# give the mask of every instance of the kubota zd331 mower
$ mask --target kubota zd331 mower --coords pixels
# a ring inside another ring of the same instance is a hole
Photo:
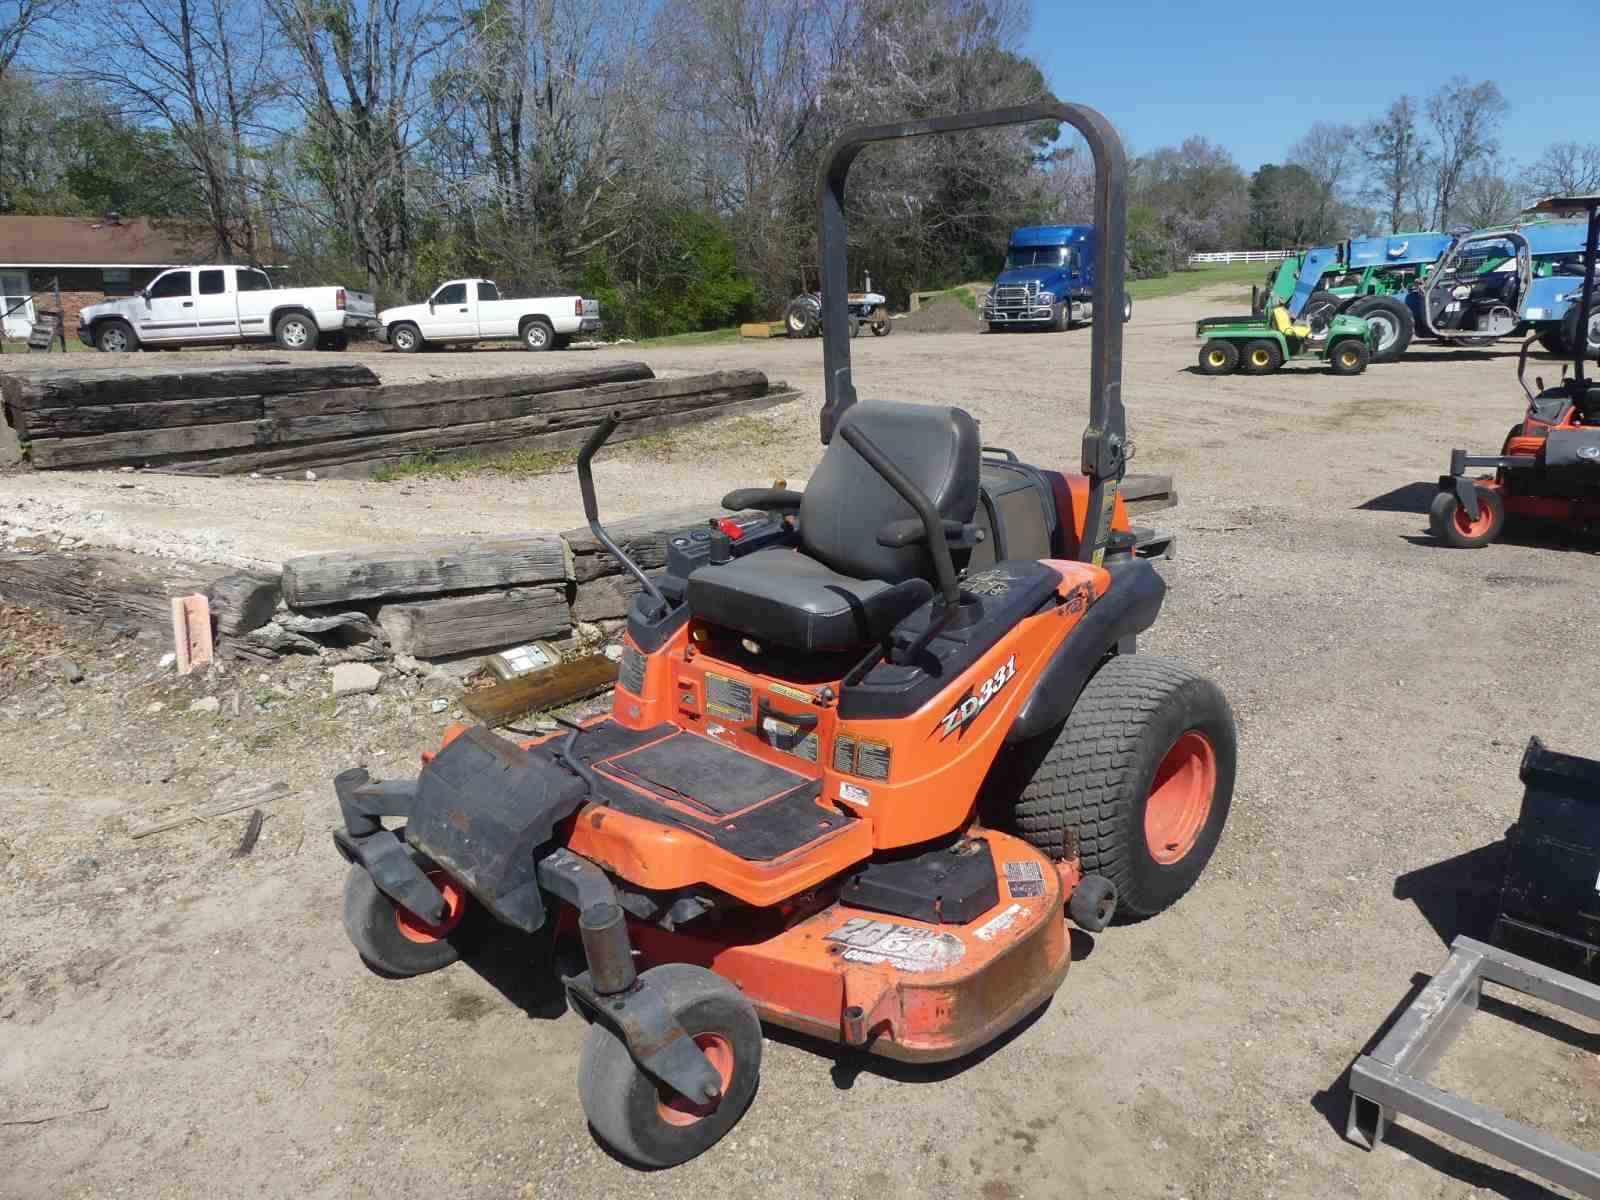
[[[1118,493],[1126,448],[1119,322],[1093,325],[1091,406],[1080,477],[1039,470],[981,446],[976,421],[961,409],[857,401],[851,380],[843,196],[851,160],[871,142],[1006,124],[1066,121],[1084,134],[1096,160],[1096,219],[1106,255],[1095,283],[1095,311],[1119,311],[1123,289],[1125,160],[1117,134],[1095,110],[1053,103],[848,130],[829,150],[818,184],[826,381],[821,460],[803,493],[759,488],[730,493],[724,506],[765,516],[672,535],[665,576],[648,578],[606,534],[599,520],[590,462],[615,425],[601,425],[578,459],[584,506],[596,538],[639,580],[611,715],[542,739],[512,742],[482,727],[455,731],[412,780],[376,782],[358,767],[335,778],[345,824],[335,841],[352,868],[346,894],[346,928],[364,958],[383,973],[408,976],[447,965],[473,916],[580,938],[588,967],[563,981],[571,1005],[590,1024],[578,1079],[583,1108],[598,1136],[621,1156],[647,1167],[678,1163],[710,1147],[739,1120],[756,1090],[764,1022],[901,1060],[949,1060],[979,1048],[1041,1006],[1061,983],[1071,959],[1067,916],[1087,931],[1161,912],[1190,889],[1217,845],[1230,805],[1237,753],[1233,717],[1219,688],[1175,662],[1134,654],[1136,637],[1154,622],[1166,589],[1150,563],[1136,557]]]
[[[1430,507],[1430,529],[1436,538],[1456,548],[1480,548],[1499,537],[1508,516],[1564,523],[1588,530],[1600,523],[1600,382],[1588,377],[1585,363],[1589,350],[1584,337],[1571,338],[1572,371],[1552,387],[1529,388],[1525,378],[1528,350],[1539,335],[1530,336],[1523,344],[1517,375],[1528,401],[1524,419],[1510,429],[1499,456],[1473,455],[1462,449],[1453,450],[1449,474],[1440,478],[1439,491]],[[1531,211],[1562,216],[1583,215],[1588,221],[1584,265],[1585,278],[1578,304],[1576,328],[1591,330],[1600,311],[1595,285],[1597,244],[1600,240],[1600,198],[1600,194],[1548,198]],[[1468,477],[1468,470],[1490,468],[1495,475]]]

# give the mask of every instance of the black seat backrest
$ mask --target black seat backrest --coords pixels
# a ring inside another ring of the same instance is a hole
[[[916,517],[915,510],[845,442],[838,430],[855,425],[929,496],[943,519],[972,522],[978,501],[980,445],[977,424],[969,414],[957,408],[863,401],[847,409],[819,465],[806,486],[800,510],[800,532],[805,551],[835,571],[852,577],[897,583],[914,578],[932,578],[932,558],[924,545],[890,549],[877,544],[877,533],[887,522]]]

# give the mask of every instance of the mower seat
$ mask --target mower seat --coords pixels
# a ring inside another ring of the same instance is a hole
[[[888,523],[915,517],[915,511],[836,433],[802,497],[799,516],[800,549],[767,549],[724,564],[701,566],[687,578],[687,602],[692,616],[757,639],[808,652],[847,650],[885,639],[894,626],[933,596],[933,558],[924,544],[885,548],[876,537]],[[961,409],[864,401],[848,408],[838,427],[857,426],[927,494],[944,520],[972,522],[978,502],[980,449],[977,423]]]
[[[1301,340],[1309,339],[1312,335],[1312,328],[1309,323],[1295,323],[1290,317],[1285,307],[1275,306],[1272,313],[1272,321],[1275,329],[1286,336],[1291,336]]]

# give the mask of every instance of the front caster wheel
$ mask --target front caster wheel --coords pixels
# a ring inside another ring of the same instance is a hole
[[[380,891],[367,870],[358,864],[352,865],[345,888],[344,921],[347,934],[365,963],[377,973],[393,978],[405,978],[436,971],[457,962],[460,949],[473,924],[472,899],[445,872],[423,860],[417,860],[444,897],[449,910],[437,926],[404,908]]]
[[[719,1099],[699,1104],[666,1088],[640,1068],[621,1039],[598,1021],[591,1025],[582,1048],[578,1083],[582,1106],[596,1136],[620,1156],[647,1168],[674,1166],[699,1155],[728,1133],[748,1109],[757,1087],[763,1045],[759,1021],[752,1006],[733,984],[703,968],[682,964],[665,964],[641,973],[640,984],[658,989],[669,1010],[717,1070],[722,1085]]]
[[[1463,549],[1481,548],[1496,539],[1504,528],[1505,514],[1503,501],[1497,491],[1479,486],[1476,490],[1479,511],[1477,517],[1470,516],[1453,491],[1440,491],[1431,503],[1429,513],[1431,531],[1435,538],[1454,548]]]

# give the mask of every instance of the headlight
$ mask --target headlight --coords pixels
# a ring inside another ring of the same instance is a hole
[[[1053,304],[1056,298],[1052,292],[1046,291],[1041,291],[1037,297],[1038,302],[1042,304],[1049,305]]]

